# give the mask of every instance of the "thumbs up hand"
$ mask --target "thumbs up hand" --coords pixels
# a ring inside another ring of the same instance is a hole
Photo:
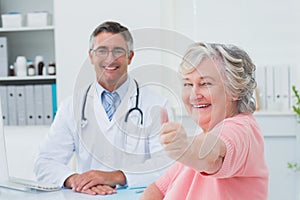
[[[172,122],[168,122],[168,117],[166,109],[161,109],[161,123],[162,125],[160,135],[160,141],[168,155],[171,158],[182,163],[187,166],[199,172],[203,171],[207,173],[212,174],[216,172],[221,168],[224,158],[226,154],[226,146],[224,142],[220,139],[218,135],[209,133],[202,134],[198,134],[193,136],[188,137],[184,129],[180,123]],[[215,131],[220,132],[220,130],[215,129],[211,131]]]
[[[163,146],[169,157],[175,160],[178,160],[186,151],[189,146],[188,138],[186,133],[184,129],[180,123],[176,122],[168,122],[168,116],[167,112],[165,108],[164,107],[161,111],[161,126],[162,124],[160,135],[160,141]]]

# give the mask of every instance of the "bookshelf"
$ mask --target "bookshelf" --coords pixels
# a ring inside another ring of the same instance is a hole
[[[23,1],[13,0],[0,0],[0,15],[12,13],[19,13],[23,18],[21,26],[13,26],[5,25],[3,18],[1,16],[0,25],[0,37],[6,38],[7,44],[7,67],[14,64],[18,56],[26,56],[27,64],[31,62],[35,63],[36,56],[42,56],[46,73],[49,62],[56,62],[55,55],[55,41],[54,37],[55,33],[55,29],[53,15],[53,0],[46,0],[42,1],[34,0]],[[43,75],[25,76],[8,76],[8,72],[6,76],[2,74],[0,78],[0,93],[2,100],[1,104],[5,115],[5,111],[7,111],[6,116],[3,117],[5,125],[14,126],[26,126],[31,125],[35,126],[44,125],[50,125],[56,112],[56,76]],[[35,13],[41,11],[47,13],[48,19],[45,25],[39,25],[35,26],[29,25],[28,13]],[[51,114],[44,113],[44,116],[41,116],[36,112],[43,112],[31,109],[43,106],[43,110],[51,110]],[[40,116],[40,117],[30,122],[25,116],[30,113],[33,115],[32,118]],[[12,112],[15,113],[10,118],[15,120],[10,121],[7,114]],[[35,74],[37,74],[37,66],[35,66]],[[12,95],[16,99],[11,99]]]

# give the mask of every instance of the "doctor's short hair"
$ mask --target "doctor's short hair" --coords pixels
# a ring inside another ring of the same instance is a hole
[[[125,40],[127,44],[128,51],[133,51],[133,40],[132,36],[127,27],[124,26],[119,23],[111,21],[107,21],[97,26],[92,33],[90,37],[89,48],[92,49],[94,48],[94,40],[97,35],[103,32],[117,34],[121,34]]]
[[[256,87],[256,82],[254,78],[254,72],[256,68],[248,54],[243,50],[236,46],[232,45],[219,44],[211,43],[204,43],[200,42],[194,44],[190,46],[185,54],[183,59],[179,67],[179,72],[182,74],[186,74],[194,71],[204,58],[209,58],[218,62],[214,62],[218,67],[224,79],[225,89],[227,93],[238,101],[238,113],[253,113],[256,108],[255,101],[253,95],[253,93]]]

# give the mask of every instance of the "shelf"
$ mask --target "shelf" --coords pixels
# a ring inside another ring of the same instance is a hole
[[[0,85],[19,85],[36,84],[55,84],[56,82],[56,76],[51,76],[47,75],[49,76],[32,76],[16,77],[18,76],[12,77],[0,77]]]
[[[30,133],[32,129],[40,130],[42,124],[47,124],[46,127],[51,123],[57,109],[56,90],[56,81],[57,77],[54,75],[40,75],[28,76],[24,73],[25,76],[6,76],[10,66],[15,64],[18,56],[25,56],[28,64],[31,60],[35,65],[37,56],[43,56],[44,70],[48,71],[49,62],[56,62],[55,55],[55,28],[53,7],[54,1],[50,0],[39,1],[35,0],[22,1],[16,0],[0,0],[0,15],[15,12],[22,14],[24,22],[28,21],[28,13],[43,11],[48,12],[47,23],[41,23],[40,26],[27,26],[31,23],[22,23],[24,26],[17,26],[13,27],[14,22],[7,21],[8,26],[0,27],[0,37],[5,38],[4,49],[6,51],[1,51],[0,59],[8,57],[4,61],[5,70],[0,78],[0,96],[3,100],[2,108],[4,119],[4,125],[10,129],[23,131]],[[38,74],[38,66],[34,65],[35,73]],[[4,24],[2,20],[2,25]]]
[[[9,77],[0,77],[0,82],[3,81],[17,81],[30,80],[28,81],[33,80],[55,80],[56,78],[56,76],[26,76],[20,77],[16,76],[13,76]]]
[[[254,114],[256,116],[296,116],[296,114],[292,111],[255,111]]]
[[[0,33],[3,32],[17,32],[32,31],[43,31],[54,30],[54,26],[46,26],[44,27],[24,27],[8,28],[0,28]]]
[[[37,131],[35,132],[40,133],[41,133],[41,130],[45,130],[47,133],[48,129],[49,131],[50,125],[26,125],[22,126],[16,125],[7,126],[9,125],[5,125],[3,126],[5,131],[13,132],[20,132],[20,127],[22,131],[22,133],[31,132]],[[17,133],[19,134],[21,133]]]

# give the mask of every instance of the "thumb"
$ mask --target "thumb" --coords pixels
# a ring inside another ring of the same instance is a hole
[[[161,111],[160,118],[161,116],[161,124],[166,123],[169,121],[168,118],[168,114],[166,108],[162,108]]]

